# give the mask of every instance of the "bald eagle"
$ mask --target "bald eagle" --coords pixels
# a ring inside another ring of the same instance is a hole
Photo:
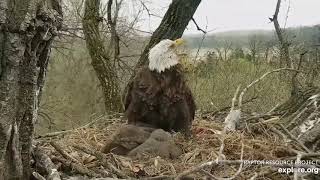
[[[149,58],[149,62],[148,66],[141,67],[140,69],[134,78],[128,85],[129,87],[125,99],[125,113],[129,124],[158,128],[168,131],[182,132],[189,133],[193,119],[194,119],[196,106],[191,91],[187,85],[182,70],[182,66],[179,61],[179,57],[177,54],[177,47],[184,43],[182,39],[178,39],[174,41],[166,39],[161,41],[150,50],[148,58]]]

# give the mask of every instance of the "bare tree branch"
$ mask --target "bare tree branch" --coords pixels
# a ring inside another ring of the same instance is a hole
[[[191,19],[195,25],[197,29],[198,30],[204,33],[205,34],[208,32],[206,31],[199,27],[199,26],[193,17],[191,18],[193,19]]]
[[[289,44],[286,39],[285,39],[283,35],[283,31],[281,29],[278,19],[278,17],[281,5],[281,0],[278,0],[277,3],[275,12],[273,16],[273,18],[269,18],[274,24],[274,25],[276,32],[278,38],[280,43],[281,47],[280,61],[285,61],[287,67],[293,68],[292,67],[292,62],[290,62],[289,48]]]

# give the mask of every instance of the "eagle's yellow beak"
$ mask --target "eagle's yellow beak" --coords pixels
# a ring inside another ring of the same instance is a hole
[[[177,39],[173,42],[175,42],[175,46],[179,46],[185,43],[185,40],[181,38]]]

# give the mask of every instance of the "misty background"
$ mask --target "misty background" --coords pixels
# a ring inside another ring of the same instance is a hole
[[[238,30],[272,30],[274,29],[273,25],[268,18],[274,14],[275,8],[277,1],[275,0],[203,0],[199,6],[194,16],[194,18],[200,27],[208,31],[215,32]],[[320,24],[320,13],[318,7],[320,7],[320,0],[284,0],[282,4],[279,15],[279,23],[283,26],[289,27],[310,26]],[[150,31],[154,31],[161,21],[161,18],[166,11],[171,1],[172,0],[150,0],[145,3],[153,15],[149,16],[147,12],[143,12],[142,21],[137,25],[142,29]],[[190,22],[188,28],[186,29],[185,34],[193,34],[200,33],[192,22]]]
[[[279,66],[279,42],[274,32],[274,27],[268,18],[274,14],[277,0],[202,0],[194,16],[198,26],[209,33],[204,34],[196,29],[194,22],[190,21],[183,37],[187,41],[183,58],[188,67],[186,73],[197,102],[198,110],[207,111],[214,111],[229,105],[235,90],[239,84],[247,84],[264,73]],[[47,79],[39,113],[39,121],[41,128],[38,133],[74,128],[105,115],[104,102],[100,84],[91,63],[91,58],[88,52],[82,30],[83,2],[76,0],[65,0],[65,8],[64,32],[55,42],[51,60],[49,65]],[[121,94],[126,85],[134,67],[154,30],[158,27],[172,0],[124,0],[119,12],[117,30],[120,36],[120,53],[121,65],[117,70]],[[320,0],[284,0],[282,4],[279,16],[280,27],[286,27],[285,36],[292,45],[291,49],[293,58],[299,59],[299,53],[307,49],[311,52],[315,51],[314,45],[320,44],[320,29],[318,25],[320,21]],[[260,98],[253,103],[247,105],[250,111],[263,112],[288,98],[289,85],[274,75],[273,81],[266,81],[264,85],[258,87],[251,92],[249,97],[256,96]],[[103,21],[100,28],[105,45],[109,45],[110,35],[107,23]],[[101,13],[106,18],[106,0],[101,3]],[[312,61],[319,56],[309,55],[306,61]]]

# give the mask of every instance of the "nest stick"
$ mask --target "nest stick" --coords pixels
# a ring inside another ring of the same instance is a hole
[[[61,178],[59,172],[58,173],[57,168],[46,153],[38,147],[35,147],[33,153],[34,158],[36,162],[36,166],[39,167],[40,167],[45,170],[46,174],[48,174],[47,179],[56,180],[61,180]],[[41,176],[38,175],[41,175],[35,172],[35,173],[32,174],[34,175],[36,179],[41,179]]]
[[[90,122],[84,125],[74,129],[72,129],[61,131],[53,132],[42,135],[40,135],[37,137],[35,138],[38,139],[43,138],[47,138],[54,137],[62,135],[69,133],[71,133],[77,130],[87,128],[96,123],[102,120],[104,121],[109,120],[117,120],[114,118],[104,118],[104,116],[97,118]],[[109,117],[117,116],[120,115],[121,117],[122,113],[116,113],[108,116]]]
[[[229,178],[221,178],[224,180],[232,180],[236,178],[242,171],[243,165],[243,163],[241,163],[238,170],[237,171],[234,175]],[[242,161],[243,160],[244,148],[244,144],[242,143],[241,151],[241,155],[240,160]]]
[[[255,176],[253,176],[248,180],[255,180],[259,175],[259,174],[255,172],[254,175]]]
[[[69,160],[63,159],[65,158],[57,157],[52,157],[52,159],[60,162],[65,166],[70,168],[74,170],[78,173],[84,175],[86,175],[92,177],[101,177],[101,175],[94,172],[90,170],[86,167],[83,165],[79,163],[75,163]]]
[[[234,98],[233,96],[231,109],[230,111],[233,111],[235,106],[235,102],[236,102],[239,91],[241,86],[239,85],[237,88],[235,93],[234,94]],[[239,106],[238,108],[240,109],[242,107]]]
[[[279,124],[279,125],[284,132],[285,130],[285,132],[290,138],[291,139],[297,142],[306,152],[311,153],[313,152],[308,148],[298,139],[293,135],[281,124]]]
[[[75,163],[79,163],[79,161],[77,160],[65,151],[63,150],[62,146],[59,146],[61,145],[56,142],[52,141],[51,140],[50,145],[56,149],[64,158],[71,161]]]
[[[175,180],[179,180],[188,175],[195,172],[202,172],[214,179],[221,180],[231,180],[237,177],[242,171],[243,166],[244,162],[243,159],[244,149],[244,145],[242,142],[241,155],[241,159],[232,161],[233,160],[224,160],[210,161],[199,165],[188,170],[183,172],[176,177]],[[210,173],[204,170],[204,168],[219,164],[240,164],[240,166],[236,173],[231,177],[229,178],[222,178],[216,177]]]
[[[38,180],[45,180],[47,179],[43,177],[43,176],[36,172],[33,172],[32,174],[34,177],[35,178]]]
[[[77,149],[80,150],[85,153],[96,157],[99,161],[103,163],[104,166],[108,168],[119,177],[128,179],[130,177],[126,175],[114,166],[114,165],[107,161],[107,156],[104,154],[98,151],[93,150],[85,147],[73,144],[72,146]]]
[[[294,174],[294,178],[292,179],[297,180],[298,180],[300,175],[299,176],[299,172],[297,171],[295,171]],[[296,162],[300,162],[301,160],[302,155],[300,153],[297,155]]]
[[[240,165],[236,173],[232,176],[228,178],[223,178],[215,177],[215,179],[220,180],[232,180],[236,178],[242,171],[243,167],[243,163],[240,163]],[[240,161],[244,160],[243,159],[244,149],[244,145],[242,142],[241,154]]]
[[[79,173],[85,175],[87,175],[93,177],[100,177],[101,175],[94,172],[90,170],[85,166],[82,164],[77,160],[70,155],[65,151],[63,149],[58,143],[52,141],[52,142],[49,143],[65,158],[55,157],[53,158],[60,162],[64,165],[73,169]]]

